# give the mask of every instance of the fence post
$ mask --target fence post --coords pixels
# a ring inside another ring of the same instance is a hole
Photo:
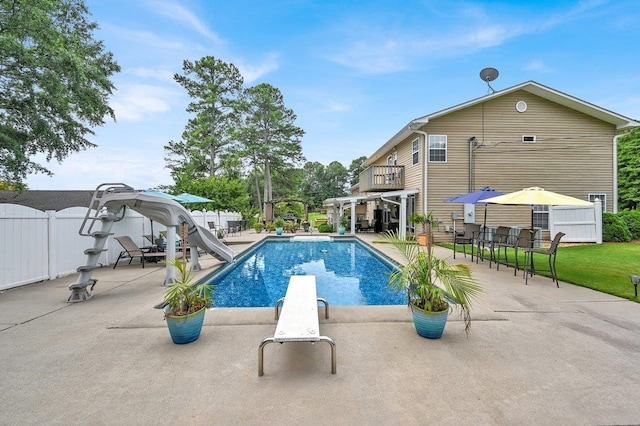
[[[600,199],[596,198],[595,202],[595,206],[594,210],[596,227],[596,243],[601,245],[603,241],[602,232],[602,203]]]
[[[47,247],[48,253],[47,257],[48,263],[48,279],[52,280],[57,278],[59,273],[58,262],[58,254],[56,249],[57,243],[57,238],[56,219],[57,219],[55,210],[47,210],[44,212],[48,215],[47,228]]]

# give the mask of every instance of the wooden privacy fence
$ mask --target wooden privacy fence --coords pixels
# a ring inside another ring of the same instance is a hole
[[[84,207],[74,207],[58,211],[48,211],[44,212],[24,206],[2,203],[0,207],[0,238],[4,247],[0,251],[0,290],[74,274],[77,267],[86,264],[85,250],[93,245],[93,238],[79,235],[79,229],[88,209]],[[99,263],[106,266],[114,263],[122,249],[119,243],[112,236],[129,235],[139,247],[150,245],[144,235],[151,234],[151,226],[155,237],[167,227],[150,220],[134,211],[127,209],[124,219],[114,223],[112,230],[113,235],[108,239],[105,252],[101,255]],[[208,229],[207,222],[213,221],[226,227],[227,221],[240,220],[240,214],[233,212],[195,211],[190,213],[196,223]]]

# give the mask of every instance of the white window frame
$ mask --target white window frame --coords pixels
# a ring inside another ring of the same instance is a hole
[[[420,147],[419,149],[420,143],[420,138],[417,138],[412,141],[412,163],[413,165],[417,165],[420,163],[419,159]]]
[[[448,155],[447,154],[447,145],[448,147],[447,135],[443,135],[429,134],[428,163],[446,163]],[[440,157],[443,153],[444,159],[435,158],[434,154],[441,154],[437,156]],[[444,146],[437,146],[442,145]]]
[[[533,221],[534,229],[538,227],[543,231],[549,231],[549,210],[550,210],[548,205],[533,205]]]
[[[602,212],[606,212],[606,194],[604,193],[589,193],[588,196],[588,201],[591,202],[595,203],[596,198],[598,198],[601,202],[602,208]]]

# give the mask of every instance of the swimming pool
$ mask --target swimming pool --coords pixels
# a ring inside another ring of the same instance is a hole
[[[356,239],[317,239],[307,238],[299,239],[295,238],[290,239],[276,238],[269,238],[238,258],[236,262],[225,267],[205,279],[216,286],[214,307],[272,307],[278,299],[285,295],[291,275],[316,275],[317,296],[324,298],[333,306],[358,305],[394,305],[406,303],[406,295],[388,289],[388,274],[395,265],[393,261],[375,252]]]

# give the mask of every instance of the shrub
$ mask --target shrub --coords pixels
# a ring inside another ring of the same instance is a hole
[[[272,222],[268,222],[266,226],[267,232],[270,232],[268,233],[275,231],[276,227],[274,223]]]
[[[256,232],[257,233],[261,233],[264,229],[265,227],[263,223],[261,222],[256,222],[253,227]]]
[[[318,231],[321,233],[329,233],[333,232],[333,225],[331,224],[326,223],[318,225]]]
[[[636,210],[629,210],[617,213],[617,216],[622,219],[625,223],[630,233],[632,240],[640,240],[640,211]]]
[[[615,214],[605,212],[603,215],[603,242],[627,242],[631,241],[631,234],[625,222],[622,218]]]

